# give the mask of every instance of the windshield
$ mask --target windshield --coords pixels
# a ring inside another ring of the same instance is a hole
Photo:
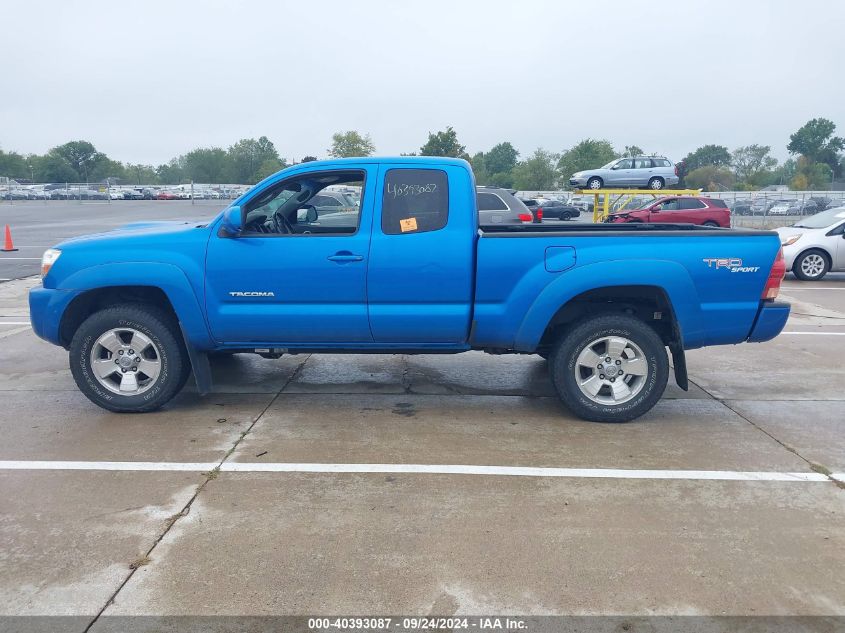
[[[839,207],[821,212],[804,219],[792,226],[799,228],[805,228],[818,229],[825,228],[837,223],[842,220],[845,220],[845,207]]]

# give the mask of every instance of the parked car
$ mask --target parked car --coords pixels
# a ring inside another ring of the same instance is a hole
[[[531,199],[517,199],[521,202],[528,208],[532,215],[534,223],[541,223],[543,218],[543,212],[539,202],[537,199],[529,198]]]
[[[790,215],[790,211],[797,202],[793,199],[780,199],[771,202],[768,207],[767,212],[768,215]]]
[[[787,270],[791,270],[799,279],[809,281],[818,281],[829,272],[838,272],[845,271],[845,206],[829,209],[803,219],[791,226],[777,229],[781,242]]]
[[[169,191],[162,190],[155,194],[155,200],[175,200],[180,199],[180,196],[173,192]]]
[[[789,317],[790,305],[775,301],[784,272],[778,235],[769,231],[708,231],[696,226],[664,228],[660,225],[534,225],[478,227],[474,176],[466,160],[427,157],[307,162],[284,170],[265,180],[207,223],[141,222],[97,235],[67,240],[44,252],[41,285],[29,290],[30,318],[34,334],[68,350],[71,372],[80,390],[96,405],[115,412],[146,412],[162,407],[182,389],[192,372],[200,394],[213,388],[208,353],[254,353],[273,358],[289,352],[456,353],[472,350],[536,354],[548,359],[550,383],[569,410],[587,420],[625,422],[648,412],[664,394],[670,369],[667,347],[672,353],[676,383],[688,389],[683,350],[710,345],[767,341],[780,333]],[[316,227],[311,199],[329,185],[366,181],[373,201],[364,198],[358,216],[342,227]]]
[[[639,156],[637,157],[616,159],[599,168],[581,171],[572,175],[569,180],[570,186],[578,188],[594,189],[624,187],[633,187],[653,189],[658,190],[670,186],[678,184],[679,180],[673,163],[666,158],[653,156]]]
[[[136,189],[128,189],[123,192],[123,200],[140,200],[145,199],[144,194],[140,191]]]
[[[548,219],[569,220],[580,216],[581,210],[577,207],[573,205],[569,205],[557,200],[546,200],[542,201],[538,201],[541,210],[542,218]]]
[[[513,191],[501,188],[479,186],[476,190],[476,196],[479,220],[479,226],[486,226],[508,224],[517,225],[533,222],[534,217],[530,209],[521,201],[513,195]]]
[[[638,209],[621,211],[610,213],[604,221],[608,223],[628,223],[632,222],[651,223],[685,223],[713,227],[730,228],[730,211],[724,201],[713,198],[691,197],[664,197],[649,203]]]

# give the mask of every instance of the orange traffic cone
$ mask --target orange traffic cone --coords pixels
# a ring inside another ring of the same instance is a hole
[[[5,239],[3,248],[1,250],[4,252],[8,252],[17,251],[18,249],[14,247],[11,234],[10,228],[7,223],[5,226]]]

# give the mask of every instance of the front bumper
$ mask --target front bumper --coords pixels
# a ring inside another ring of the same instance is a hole
[[[70,290],[47,289],[42,287],[35,287],[30,290],[29,295],[30,320],[34,333],[41,338],[56,345],[63,345],[60,336],[60,323],[65,310],[78,292]]]
[[[586,187],[586,178],[569,178],[569,185],[573,187],[582,188]]]
[[[760,310],[747,341],[750,342],[764,342],[773,339],[782,331],[785,326],[790,313],[790,304],[783,302],[773,301],[775,302],[766,302]]]

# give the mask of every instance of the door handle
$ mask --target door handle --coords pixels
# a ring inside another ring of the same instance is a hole
[[[333,261],[339,263],[343,263],[363,261],[364,257],[361,255],[356,255],[349,252],[339,252],[326,258],[330,261]]]

